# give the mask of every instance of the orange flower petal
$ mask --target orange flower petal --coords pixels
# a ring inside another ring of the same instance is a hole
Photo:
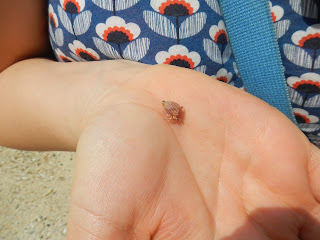
[[[308,40],[315,38],[319,38],[320,41],[320,33],[316,33],[314,34],[309,34],[301,39],[299,42],[299,46],[302,47],[303,47],[305,42]]]
[[[189,63],[190,67],[190,69],[193,69],[194,67],[194,63],[192,59],[187,57],[186,55],[183,56],[179,54],[175,56],[173,55],[166,59],[167,60],[163,63],[166,64],[170,64],[172,61],[177,60],[183,60]]]
[[[308,117],[299,113],[295,113],[293,114],[304,119],[305,121],[305,123],[310,123],[311,121]]]
[[[52,13],[50,13],[49,16],[49,20],[51,23],[51,19],[54,23],[55,28],[57,28],[57,24],[54,17]]]
[[[103,39],[106,41],[108,41],[108,35],[112,32],[116,32],[116,31],[125,33],[128,37],[129,41],[133,41],[134,40],[133,35],[131,32],[123,27],[113,26],[115,27],[109,27],[108,29],[104,31],[103,35]]]
[[[80,9],[81,9],[79,3],[75,0],[65,0],[63,4],[63,8],[66,12],[66,5],[69,3],[73,3],[77,8],[77,12],[80,13],[81,12]]]
[[[272,21],[275,22],[276,22],[276,17],[274,13],[275,12],[271,12],[272,17]]]
[[[226,38],[226,39],[228,43],[228,38],[225,30],[224,29],[220,29],[216,34],[214,37],[214,41],[217,42],[218,42],[218,39],[220,35],[224,34]]]
[[[193,10],[193,9],[189,3],[187,3],[183,0],[182,1],[176,0],[168,0],[165,2],[163,2],[159,8],[159,12],[160,14],[164,14],[166,12],[164,12],[167,7],[171,5],[178,4],[178,5],[182,5],[188,9],[189,15],[192,15],[194,13]]]
[[[227,83],[228,83],[228,81],[227,77],[223,76],[219,76],[221,77],[217,77],[217,80]]]
[[[72,62],[72,60],[62,55],[59,55],[59,57],[61,60],[65,62],[65,60],[70,61],[68,62]]]
[[[80,53],[84,53],[87,54],[93,58],[93,59],[98,60],[97,57],[87,51],[80,48],[77,48],[79,49],[75,49],[77,50],[75,51],[77,56],[81,57]]]
[[[316,82],[312,80],[302,80],[300,81],[299,81],[292,85],[294,86],[291,86],[295,89],[297,89],[300,85],[309,84],[316,86],[320,89],[320,83],[318,82]]]

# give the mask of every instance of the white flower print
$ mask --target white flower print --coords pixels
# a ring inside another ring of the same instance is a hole
[[[233,76],[233,75],[230,71],[229,74],[225,68],[221,68],[217,73],[218,74],[214,75],[210,76],[220,81],[227,83],[229,83]]]
[[[271,0],[270,2],[269,0],[269,4],[271,11],[272,18],[273,22],[276,22],[280,20],[283,16],[284,15],[284,11],[282,7],[280,6],[272,6]]]
[[[302,107],[316,108],[320,108],[320,75],[315,73],[306,73],[304,74],[303,74],[299,77],[293,76],[288,78],[287,81],[288,85],[292,88],[287,89],[289,90],[289,94],[292,102]]]
[[[313,49],[313,53],[310,54],[310,51],[306,51],[305,49],[298,46],[296,46],[292,44],[284,44],[283,47],[283,51],[287,59],[293,63],[297,65],[302,67],[311,69],[312,73],[315,69],[320,69],[320,56],[318,56],[317,49]],[[314,41],[312,41],[310,43],[306,44],[310,46],[314,45]]]
[[[85,0],[60,0],[60,3],[64,11],[65,11],[72,14],[78,14],[82,12],[85,6]]]
[[[118,11],[126,9],[131,7],[140,1],[141,0],[92,0],[93,3],[99,7],[110,11]]]
[[[228,42],[228,38],[223,20],[219,20],[218,25],[212,25],[209,30],[209,34],[212,39],[203,39],[203,46],[206,53],[209,58],[213,61],[219,64],[225,64],[229,59],[232,53],[230,44]]]
[[[165,36],[171,38],[177,39],[177,44],[180,44],[180,40],[183,39],[188,38],[197,34],[202,30],[206,22],[207,18],[207,14],[203,12],[195,13],[199,10],[200,4],[198,0],[151,0],[150,3],[151,6],[156,12],[145,10],[143,14],[145,21],[152,30],[160,35]],[[187,17],[188,18],[184,18],[182,23],[180,23],[181,17]],[[172,17],[176,18],[173,21]]]
[[[319,148],[320,148],[320,133],[319,133],[316,135],[312,133],[308,134],[306,134],[306,135],[310,141],[314,144]],[[317,130],[319,130],[318,128]]]
[[[223,21],[224,20],[220,20],[218,24],[219,25],[214,25],[210,27],[209,32],[210,37],[217,43],[224,44],[228,43],[228,37],[226,31],[225,25]]]
[[[62,62],[74,62],[71,58],[67,57],[58,47],[55,51],[56,55],[58,56],[58,60]]]
[[[84,44],[77,40],[74,40],[73,43],[74,44],[70,43],[68,45],[71,51],[77,56],[87,61],[92,61],[99,60],[100,58],[98,54],[92,49],[90,48],[86,48]]]
[[[53,42],[58,45],[57,46],[61,47],[64,43],[64,36],[63,31],[61,28],[57,28],[59,27],[59,23],[57,15],[54,11],[53,6],[50,4],[48,8],[49,26],[49,33],[51,37],[51,42]]]
[[[237,64],[235,63],[237,62],[233,62],[233,67],[237,77],[240,78],[240,75]]]
[[[320,125],[317,123],[299,123],[299,127],[303,132],[308,133],[314,133],[315,131],[319,131],[320,129]],[[310,140],[312,139],[310,138],[309,138]]]
[[[201,60],[201,59],[200,55],[196,52],[189,52],[189,51],[185,46],[181,45],[174,45],[169,48],[168,52],[164,51],[161,51],[157,53],[155,59],[158,64],[168,64],[193,69],[197,66],[198,66]]]
[[[309,114],[306,110],[299,108],[293,108],[293,111],[298,123],[315,123],[319,122],[319,118],[313,115],[309,115]]]
[[[55,29],[58,28],[59,25],[58,18],[55,12],[54,11],[53,7],[50,3],[49,5],[48,13],[49,17],[49,22],[51,26],[51,27]]]
[[[198,10],[200,5],[198,0],[151,0],[150,4],[153,9],[161,14],[169,16],[188,16],[193,14]]]
[[[293,10],[300,15],[309,18],[314,18],[314,19],[318,18],[318,9],[319,7],[317,5],[318,0],[289,0],[290,5],[291,5]]]
[[[292,42],[298,46],[306,48],[315,49],[320,49],[320,24],[315,24],[310,26],[309,26],[306,31],[300,30],[301,31],[296,31],[292,36]]]
[[[311,93],[320,93],[320,75],[315,73],[305,73],[298,77],[293,76],[288,78],[287,81],[288,85],[292,87],[294,89],[300,92]]]
[[[281,20],[284,14],[284,10],[281,6],[275,5],[277,6],[272,6],[271,0],[270,2],[269,0],[269,4],[271,12],[272,20],[274,23],[274,27],[276,32],[276,36],[278,39],[282,37],[288,30],[291,24],[291,21],[287,19],[283,20]]]
[[[128,23],[126,24],[125,20],[120,17],[116,16],[112,16],[107,19],[105,24],[103,23],[99,23],[96,27],[96,32],[100,38],[107,42],[120,44],[121,43],[126,43],[132,41],[137,38],[140,34],[141,32],[140,28],[137,24],[133,23]]]
[[[206,65],[203,65],[199,66],[193,69],[196,71],[206,74],[207,66]]]
[[[296,45],[290,44],[284,44],[283,48],[285,56],[292,62],[296,65],[311,69],[311,72],[314,72],[314,70],[320,68],[320,57],[318,51],[320,48],[320,24],[315,24],[308,27],[306,31],[301,30],[297,31],[292,35],[291,40]]]
[[[68,32],[74,35],[76,40],[78,39],[78,36],[83,34],[87,32],[91,24],[92,14],[90,10],[84,11],[83,10],[85,6],[85,1],[83,0],[60,0],[60,5],[61,3],[62,7],[58,6],[58,12],[60,20],[63,26],[65,27]]]
[[[217,14],[221,16],[221,10],[219,5],[219,1],[217,0],[205,0],[206,2],[212,10],[214,10]]]

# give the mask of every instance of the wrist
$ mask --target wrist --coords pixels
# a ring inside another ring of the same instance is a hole
[[[7,147],[26,150],[52,150],[75,151],[76,141],[73,130],[74,119],[77,113],[75,111],[75,97],[77,97],[80,87],[78,82],[83,82],[82,78],[86,77],[84,74],[87,66],[85,63],[81,65],[75,64],[64,64],[42,59],[33,59],[20,62],[10,67],[0,74],[0,97],[1,95],[0,108],[3,116],[0,120],[0,130],[3,134],[0,138],[0,145]]]
[[[94,123],[95,119],[105,112],[107,108],[113,107],[118,104],[135,101],[132,92],[138,92],[134,89],[140,89],[144,87],[141,83],[140,75],[148,69],[152,68],[152,65],[148,65],[126,60],[113,60],[109,61],[87,62],[85,67],[81,69],[82,72],[79,77],[72,85],[72,96],[71,103],[72,113],[69,117],[73,146],[76,147],[77,142],[85,129]],[[66,71],[74,72],[68,65]]]

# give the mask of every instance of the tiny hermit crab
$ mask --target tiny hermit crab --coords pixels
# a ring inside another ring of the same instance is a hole
[[[166,114],[167,120],[172,121],[173,121],[177,122],[178,121],[182,123],[183,125],[182,117],[183,111],[184,113],[184,108],[177,103],[172,101],[167,101],[163,100],[161,103],[163,106],[165,110],[164,113]]]

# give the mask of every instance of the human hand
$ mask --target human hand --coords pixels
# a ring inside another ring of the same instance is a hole
[[[122,66],[132,70],[130,74],[119,77],[109,76],[102,80],[96,80],[95,90],[83,106],[83,116],[87,116],[77,148],[76,165],[69,216],[68,239],[101,239],[105,240],[132,239],[178,240],[183,239],[220,239],[224,240],[237,239],[320,239],[320,171],[319,167],[320,153],[288,119],[275,109],[256,98],[240,90],[214,80],[200,73],[171,66],[143,66],[142,64],[123,61]],[[184,124],[172,124],[163,118],[161,100],[172,100],[182,105],[185,109]],[[111,88],[108,82],[120,79],[118,83]]]

